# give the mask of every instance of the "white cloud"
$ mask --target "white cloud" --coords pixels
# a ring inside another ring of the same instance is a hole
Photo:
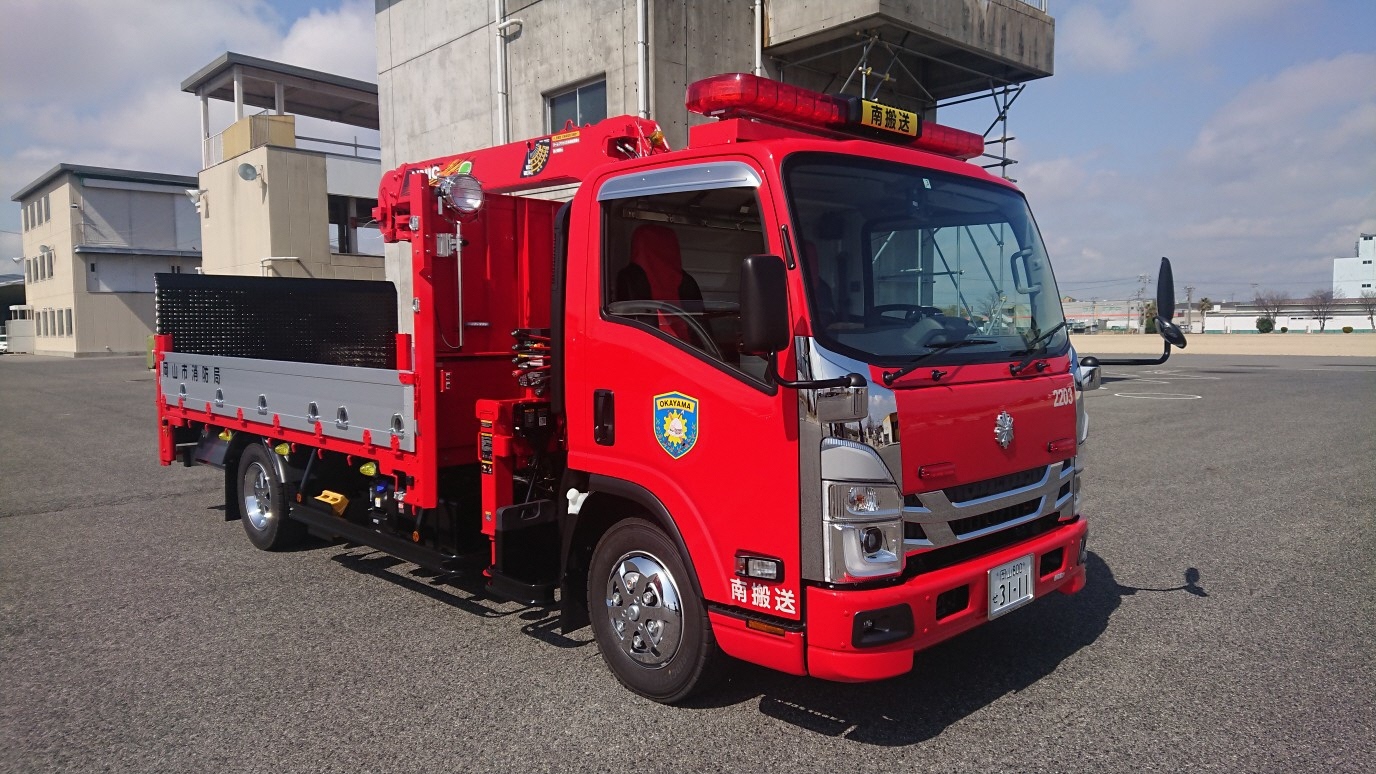
[[[365,0],[345,0],[332,10],[313,10],[286,28],[274,7],[262,0],[89,0],[73,3],[24,0],[7,4],[5,24],[0,26],[0,185],[7,197],[60,161],[194,175],[199,169],[199,107],[195,97],[180,91],[180,82],[228,50],[370,81],[376,80],[373,5]],[[212,132],[229,124],[229,107],[212,101]],[[18,230],[18,206],[11,205],[0,228]]]
[[[1058,16],[1056,28],[1056,51],[1058,60],[1068,62],[1072,68],[1100,71],[1121,72],[1129,69],[1136,63],[1141,43],[1126,29],[1105,17],[1097,6],[1082,5],[1069,8]]]
[[[377,80],[376,56],[375,15],[373,4],[359,0],[350,0],[334,11],[323,12],[314,9],[307,16],[297,20],[269,58],[284,62],[370,82]]]
[[[1250,282],[1290,293],[1307,292],[1331,275],[1331,258],[1350,254],[1357,233],[1376,231],[1376,84],[1368,76],[1376,70],[1376,54],[1350,54],[1299,65],[1247,84],[1203,121],[1191,147],[1163,157],[1155,170],[1129,176],[1104,166],[1112,160],[1085,154],[1026,164],[1019,175],[1046,233],[1064,283],[1073,296],[1076,283],[1128,278],[1151,267],[1152,256],[1172,256],[1179,287],[1196,283],[1215,298],[1250,293]]]
[[[1192,52],[1202,49],[1223,32],[1231,30],[1242,24],[1265,18],[1297,0],[1170,0],[1133,0],[1125,16],[1128,27],[1136,31],[1154,48],[1166,53]]]
[[[1090,70],[1114,73],[1128,71],[1160,57],[1202,52],[1218,38],[1250,23],[1266,19],[1297,0],[1134,0],[1106,12],[1101,4],[1080,4],[1067,7],[1057,13],[1057,61],[1072,70]]]

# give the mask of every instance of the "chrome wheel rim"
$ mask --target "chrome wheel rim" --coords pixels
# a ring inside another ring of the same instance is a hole
[[[271,489],[267,469],[260,462],[252,462],[245,472],[241,484],[244,512],[253,528],[257,530],[264,530],[272,520],[271,501]]]
[[[682,642],[683,618],[680,594],[675,580],[663,562],[648,553],[636,551],[625,554],[614,563],[606,587],[605,603],[612,632],[619,642],[623,651],[634,661],[646,668],[655,669],[665,666],[673,659]]]

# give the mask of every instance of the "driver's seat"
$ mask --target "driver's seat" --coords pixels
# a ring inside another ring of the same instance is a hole
[[[651,300],[669,303],[689,313],[701,312],[703,308],[703,296],[696,280],[683,269],[677,234],[670,228],[659,224],[641,224],[632,235],[629,265],[618,272],[615,285],[615,297],[617,301]],[[642,320],[683,341],[692,343],[692,335],[686,323],[672,314],[659,312],[656,317]]]

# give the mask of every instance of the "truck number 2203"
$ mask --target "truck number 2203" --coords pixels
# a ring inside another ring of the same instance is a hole
[[[1053,407],[1059,407],[1073,404],[1073,387],[1056,388],[1052,393],[1053,403]]]

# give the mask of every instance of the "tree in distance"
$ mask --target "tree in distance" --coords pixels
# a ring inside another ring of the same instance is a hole
[[[1341,291],[1319,289],[1312,291],[1306,300],[1307,311],[1320,322],[1320,333],[1324,331],[1327,321],[1333,317],[1333,313],[1343,295]]]
[[[1376,331],[1376,291],[1368,290],[1364,290],[1356,301],[1358,305],[1368,318],[1369,324],[1374,331]]]

